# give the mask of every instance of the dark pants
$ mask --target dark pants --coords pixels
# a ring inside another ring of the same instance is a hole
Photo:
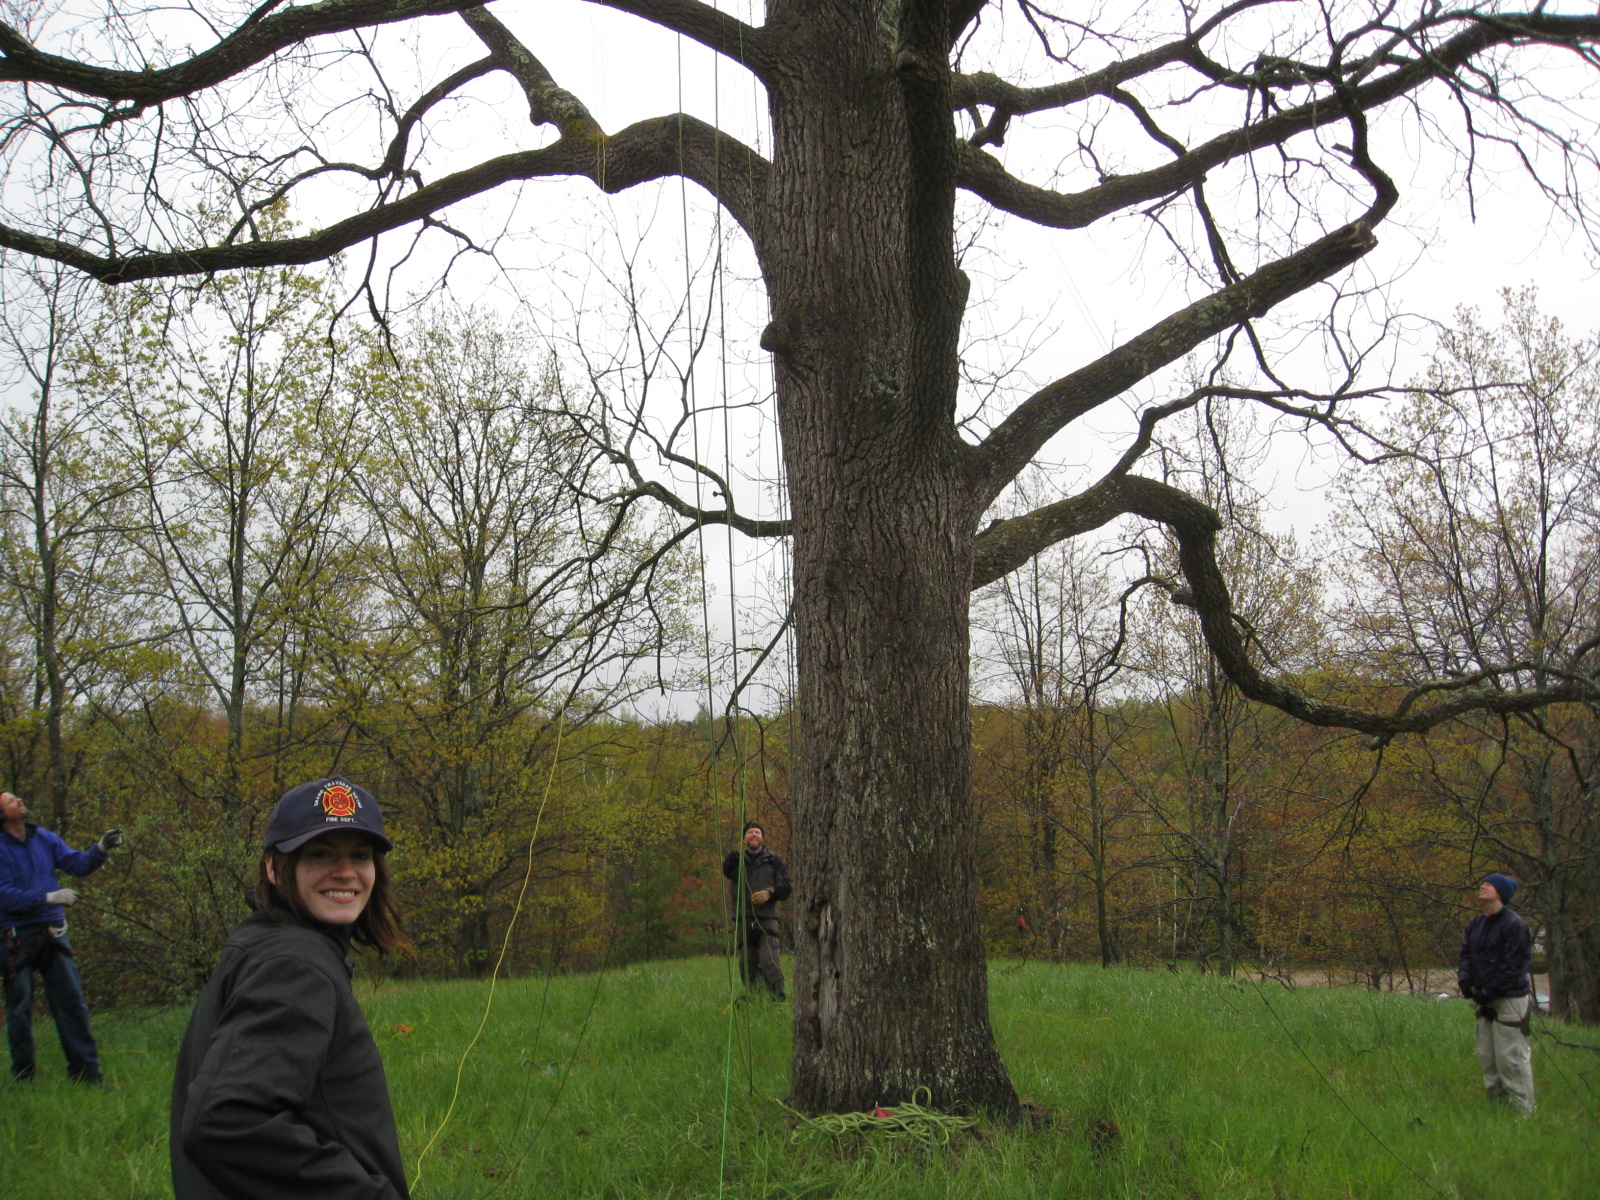
[[[748,987],[759,979],[774,998],[783,999],[785,995],[784,981],[779,956],[779,919],[775,917],[749,919],[739,925],[736,939],[741,977]]]
[[[69,1077],[79,1081],[98,1082],[101,1077],[97,1049],[90,1027],[88,1010],[66,936],[53,937],[45,924],[19,925],[6,939],[5,995],[7,1016],[6,1027],[13,1075],[21,1079],[33,1078],[35,1070],[35,1047],[32,1025],[35,971],[43,981],[45,996],[67,1063]]]

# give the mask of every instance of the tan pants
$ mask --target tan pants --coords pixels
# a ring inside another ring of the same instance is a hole
[[[1531,1066],[1531,1043],[1525,1028],[1532,1002],[1531,996],[1499,998],[1491,1003],[1497,1018],[1491,1021],[1480,1015],[1476,1025],[1476,1051],[1487,1094],[1491,1100],[1503,1099],[1525,1115],[1531,1115],[1534,1108],[1534,1087]]]

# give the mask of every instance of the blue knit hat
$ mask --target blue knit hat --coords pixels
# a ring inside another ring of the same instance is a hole
[[[1503,903],[1509,903],[1520,886],[1517,881],[1505,875],[1496,873],[1485,877],[1484,881],[1492,885],[1495,889]]]

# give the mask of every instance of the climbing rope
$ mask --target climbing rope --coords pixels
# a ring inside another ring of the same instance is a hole
[[[1256,994],[1283,1034],[1327,1091],[1340,1105],[1359,1128],[1392,1159],[1435,1196],[1446,1197],[1446,1193],[1432,1183],[1426,1176],[1403,1157],[1361,1117],[1305,1049],[1270,1001],[1259,981],[1249,981]]]
[[[558,715],[555,741],[547,774],[534,825],[527,844],[525,873],[493,969],[482,1015],[473,1036],[463,1051],[457,1069],[451,1098],[445,1114],[417,1157],[411,1184],[413,1191],[420,1190],[424,1161],[450,1121],[458,1101],[465,1068],[487,1025],[493,1005],[499,976],[530,884],[534,859],[533,852],[551,790],[563,740],[565,709],[564,704]]]
[[[838,1140],[851,1135],[875,1135],[891,1141],[904,1140],[928,1147],[949,1143],[954,1135],[977,1125],[977,1118],[942,1112],[931,1108],[931,1089],[919,1086],[914,1092],[912,1101],[897,1104],[892,1108],[876,1107],[870,1111],[828,1114],[809,1117],[785,1105],[799,1122],[790,1141],[797,1140],[806,1130],[821,1133]]]

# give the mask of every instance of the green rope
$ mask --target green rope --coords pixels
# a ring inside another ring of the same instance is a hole
[[[799,1123],[791,1139],[796,1140],[807,1130],[825,1134],[837,1140],[852,1134],[874,1134],[889,1140],[906,1140],[928,1147],[949,1143],[954,1134],[978,1125],[977,1118],[941,1112],[931,1108],[931,1089],[919,1086],[913,1093],[913,1100],[889,1108],[877,1107],[870,1111],[819,1115],[808,1117],[791,1108]]]

